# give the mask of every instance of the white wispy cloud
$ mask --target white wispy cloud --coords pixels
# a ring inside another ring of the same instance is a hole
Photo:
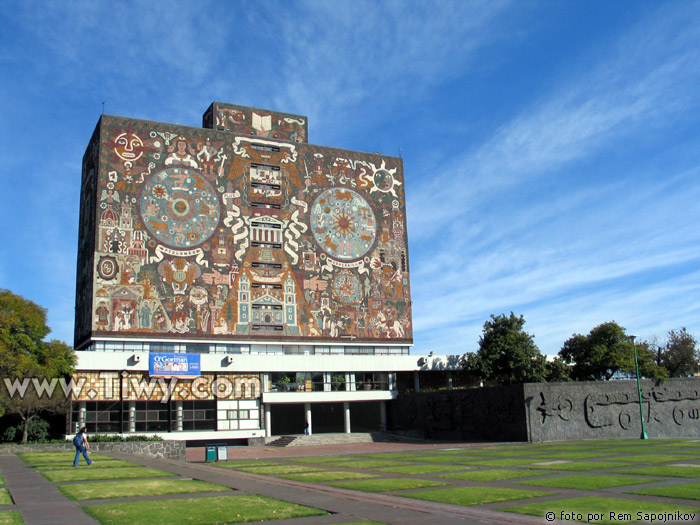
[[[694,203],[700,195],[696,170],[669,173],[670,166],[641,173],[627,169],[624,158],[605,161],[620,149],[633,156],[629,142],[644,143],[656,134],[672,129],[700,107],[700,98],[695,87],[700,79],[700,32],[686,13],[661,11],[652,20],[646,19],[602,54],[605,58],[588,70],[568,70],[557,85],[533,106],[524,108],[491,136],[443,169],[448,176],[424,181],[409,197],[409,230],[413,248],[412,273],[415,325],[418,345],[435,343],[443,353],[459,352],[471,344],[473,351],[482,325],[491,313],[529,311],[529,331],[534,331],[548,352],[556,352],[573,330],[585,331],[611,318],[664,332],[686,319],[681,313],[651,322],[644,309],[657,312],[659,299],[675,297],[682,286],[696,287],[686,275],[669,283],[668,269],[700,262],[696,224],[700,216]],[[587,169],[603,172],[586,174]],[[698,307],[694,301],[687,311]],[[649,177],[659,177],[649,185]]]

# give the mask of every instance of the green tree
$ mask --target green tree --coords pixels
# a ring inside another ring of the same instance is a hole
[[[534,341],[534,337],[523,330],[525,320],[523,316],[516,317],[511,311],[510,316],[503,314],[496,316],[492,315],[490,320],[484,324],[483,333],[479,341],[479,349],[477,353],[468,353],[461,357],[461,364],[465,370],[475,375],[482,380],[496,381],[502,384],[514,384],[528,382],[541,382],[545,380],[546,374],[546,358],[540,352]]]
[[[571,381],[571,367],[562,360],[561,357],[557,356],[551,361],[547,361],[546,366],[546,382],[567,382]]]
[[[0,376],[3,380],[0,386],[0,415],[15,414],[22,418],[22,442],[26,442],[30,422],[42,412],[61,411],[67,407],[67,401],[60,388],[56,389],[53,396],[39,395],[31,387],[25,391],[25,395],[11,395],[7,384],[29,378],[49,381],[54,378],[68,378],[73,374],[76,358],[73,349],[63,342],[56,340],[44,341],[50,330],[46,323],[46,310],[32,302],[7,290],[0,289]]]
[[[634,348],[631,338],[625,333],[625,329],[611,320],[592,329],[588,335],[575,334],[565,342],[559,354],[566,364],[571,365],[571,379],[580,381],[593,380],[609,380],[618,371],[635,374]],[[640,377],[659,378],[666,377],[666,371],[655,363],[655,355],[647,343],[641,342],[637,345],[637,351],[640,373]]]
[[[697,342],[693,336],[687,332],[685,326],[679,330],[671,330],[667,336],[667,341],[660,353],[660,365],[667,369],[669,377],[689,377],[700,370],[699,353]]]

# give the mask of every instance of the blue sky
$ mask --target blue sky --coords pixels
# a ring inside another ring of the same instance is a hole
[[[684,327],[700,335],[700,2],[518,1],[342,1],[40,2],[11,0],[0,3],[0,142],[3,188],[0,210],[0,285],[47,307],[52,336],[72,343],[81,159],[105,103],[105,113],[200,127],[202,114],[213,100],[308,115],[310,143],[403,156],[406,181],[415,353],[459,354],[476,350],[483,325],[491,314],[521,313],[543,354],[555,354],[573,333],[585,333],[601,322],[615,320],[640,337],[663,339],[668,330]]]

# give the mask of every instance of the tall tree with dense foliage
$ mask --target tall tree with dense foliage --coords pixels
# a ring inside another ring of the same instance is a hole
[[[679,330],[671,330],[668,334],[666,343],[660,353],[660,365],[667,370],[670,377],[689,377],[700,370],[699,353],[697,342],[693,335],[689,334],[684,327]]]
[[[613,321],[602,324],[592,329],[588,335],[575,334],[565,342],[559,354],[565,363],[571,365],[571,379],[580,381],[595,380],[610,380],[617,371],[635,374],[634,348],[632,340],[623,327]],[[659,378],[666,377],[666,371],[655,363],[655,355],[645,343],[641,342],[637,346],[637,351],[640,376],[650,378]]]
[[[63,342],[56,340],[45,341],[46,336],[51,332],[46,322],[46,310],[32,302],[7,290],[0,289],[0,377],[3,381],[0,385],[0,415],[9,414],[16,414],[21,418],[23,425],[22,441],[26,441],[28,424],[43,411],[62,410],[67,403],[60,388],[51,395],[37,395],[33,388],[27,388],[24,395],[11,395],[7,383],[32,378],[49,381],[54,378],[68,378],[73,374],[76,358],[73,349]]]
[[[468,353],[462,356],[461,363],[465,369],[485,381],[494,381],[504,384],[514,384],[528,382],[541,382],[545,380],[546,374],[546,360],[534,342],[534,337],[523,330],[525,320],[523,316],[516,317],[511,311],[509,316],[502,314],[498,316],[492,315],[490,320],[484,324],[483,333],[479,341],[479,349],[477,353]]]
[[[547,361],[546,366],[546,382],[571,382],[571,366],[567,364],[558,356],[551,361]]]

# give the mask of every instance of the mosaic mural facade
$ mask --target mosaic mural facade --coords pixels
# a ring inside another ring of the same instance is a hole
[[[102,115],[83,160],[76,308],[75,348],[82,348],[92,336],[257,340],[411,343],[412,331],[402,159],[306,144],[307,118],[216,103],[204,115],[204,124],[218,129],[203,129]]]

